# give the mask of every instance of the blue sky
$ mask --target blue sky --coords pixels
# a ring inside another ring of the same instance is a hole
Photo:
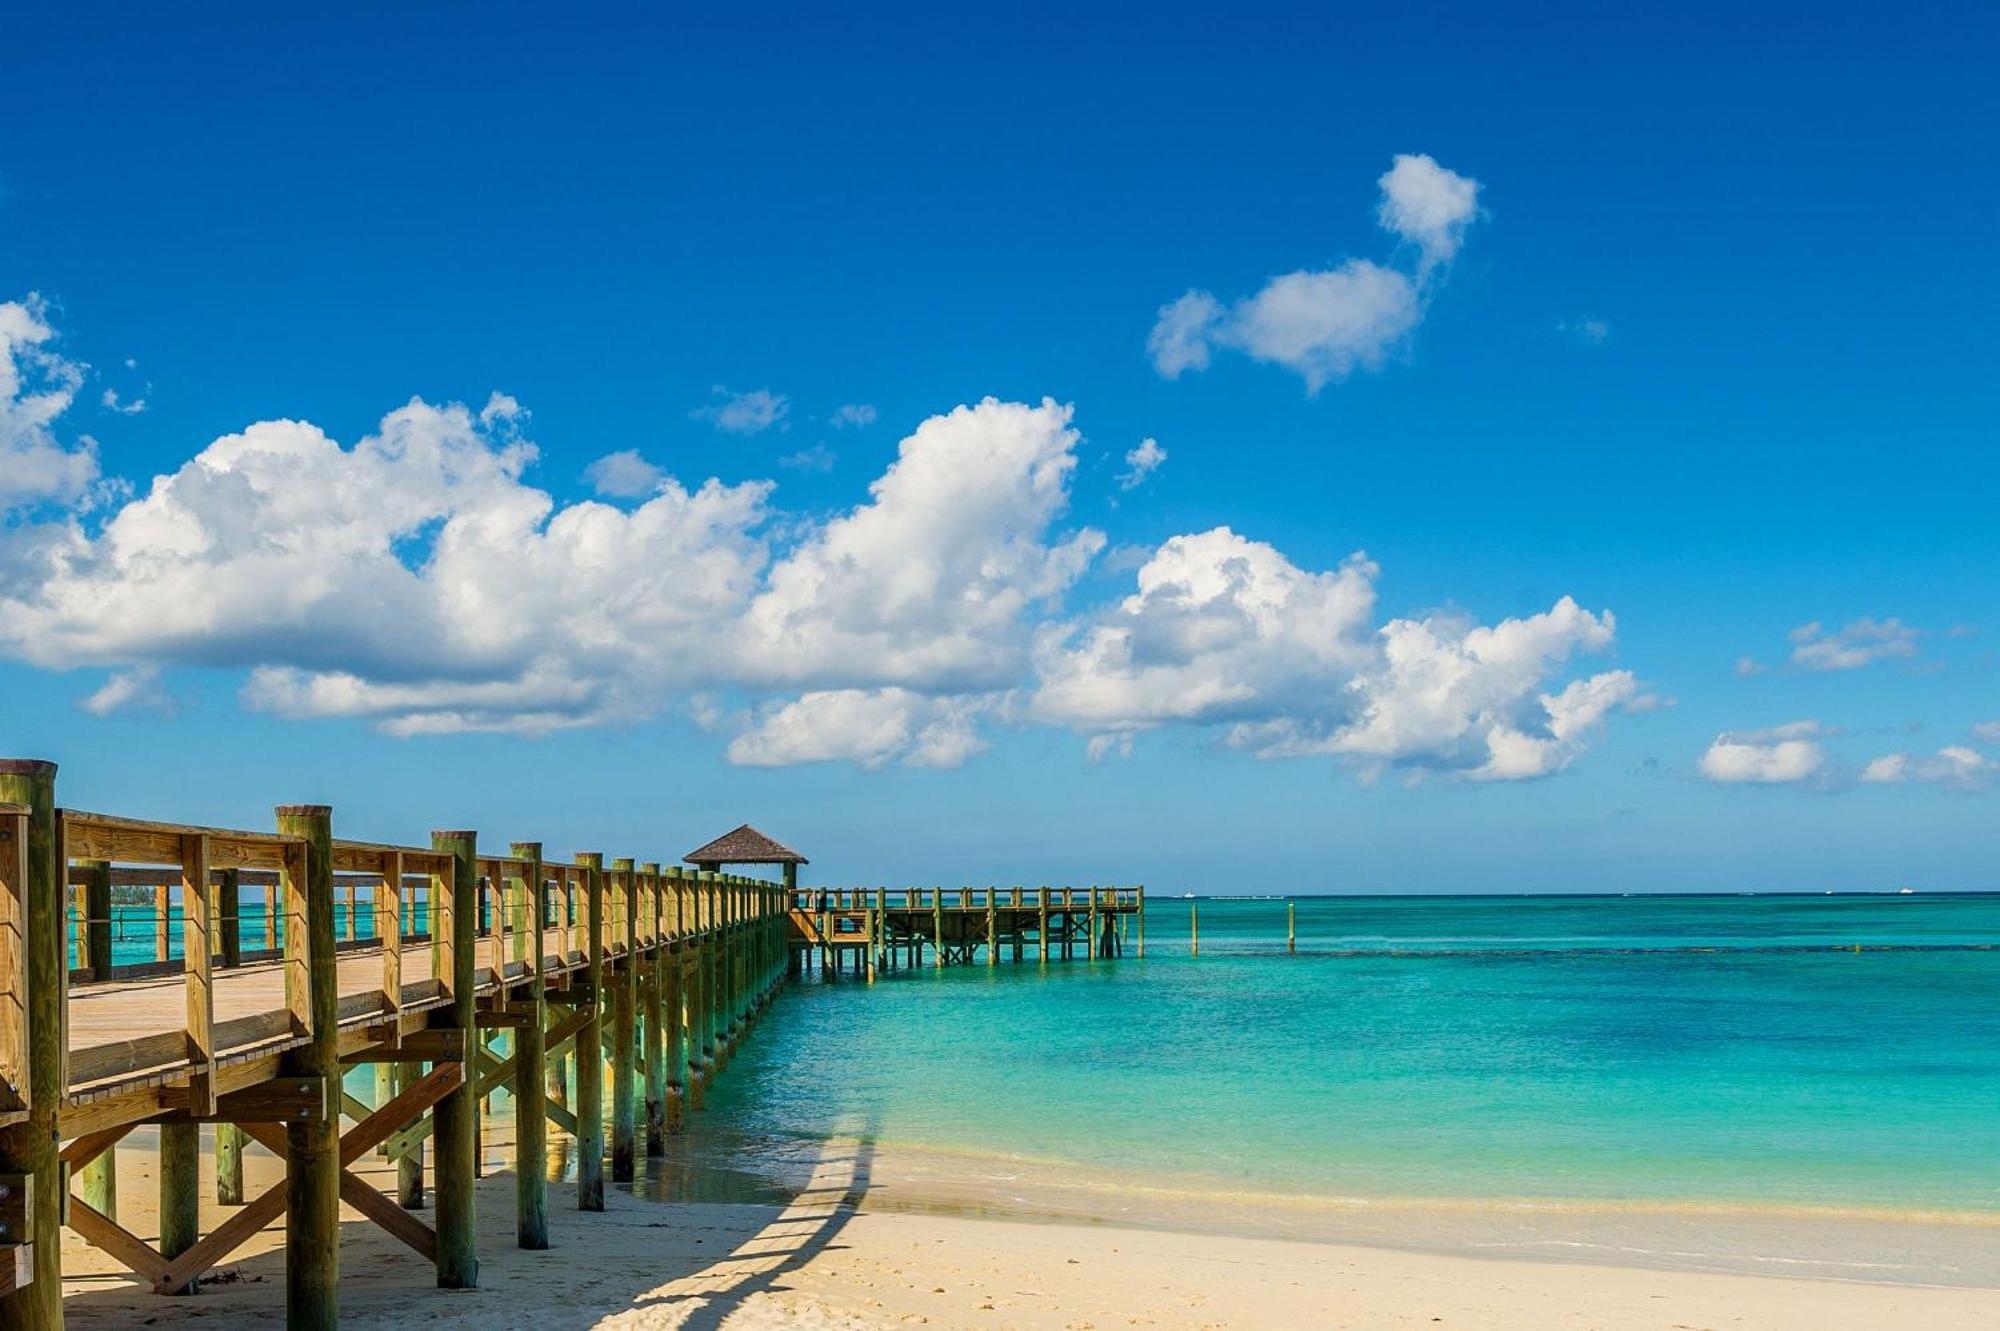
[[[123,9],[16,16],[0,73],[29,130],[0,145],[0,285],[21,380],[0,423],[0,752],[59,759],[67,804],[149,816],[263,827],[272,803],[325,798],[354,835],[414,838],[436,824],[636,855],[673,855],[746,818],[803,848],[832,882],[1143,881],[1168,890],[1593,890],[1992,886],[2000,711],[1995,496],[1994,25],[1977,6],[1572,8],[1182,9],[967,15],[881,9],[687,16],[604,10],[555,33],[507,10],[363,11],[315,22],[224,10],[200,23]],[[1204,368],[1161,357],[1155,321],[1189,292],[1212,293]],[[1126,456],[1150,438],[1166,456],[1137,479]],[[365,454],[396,411],[390,462]],[[887,499],[869,491],[914,439]]]

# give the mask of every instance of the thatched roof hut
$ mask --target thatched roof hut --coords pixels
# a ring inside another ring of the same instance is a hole
[[[705,870],[716,871],[729,864],[770,864],[787,866],[787,882],[792,880],[798,866],[809,862],[803,855],[746,824],[685,855],[684,861]]]

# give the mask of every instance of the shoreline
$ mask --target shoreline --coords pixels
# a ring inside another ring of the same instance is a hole
[[[1737,1274],[1799,1273],[1854,1283],[2000,1290],[1999,1212],[1633,1199],[1363,1197],[1216,1188],[1195,1177],[1163,1181],[1158,1175],[964,1151],[898,1146],[843,1136],[789,1139],[790,1154],[739,1150],[726,1134],[694,1133],[686,1142],[687,1154],[638,1189],[662,1201],[678,1195],[751,1202],[806,1183],[824,1156],[849,1155],[863,1162],[853,1201],[858,1212],[1138,1230],[1222,1239],[1235,1238],[1343,1245],[1419,1254],[1516,1260],[1610,1260],[1621,1266]]]
[[[343,1324],[476,1329],[577,1327],[864,1331],[913,1326],[1085,1331],[1132,1325],[1174,1331],[1464,1326],[1529,1330],[1572,1325],[1610,1331],[1662,1331],[1677,1326],[1856,1331],[1900,1324],[1953,1331],[2000,1324],[2000,1289],[1664,1269],[1592,1257],[1410,1251],[1384,1246],[1154,1229],[1119,1223],[926,1214],[865,1200],[878,1186],[874,1153],[829,1151],[787,1202],[653,1201],[613,1186],[603,1215],[579,1215],[564,1184],[551,1191],[552,1251],[524,1253],[513,1245],[512,1174],[499,1168],[505,1137],[491,1133],[476,1201],[481,1273],[478,1291],[438,1292],[429,1264],[344,1208],[341,1292]],[[283,1319],[282,1227],[267,1229],[191,1298],[157,1298],[116,1273],[112,1262],[66,1234],[66,1315],[73,1328],[276,1323]],[[157,1234],[152,1152],[142,1137],[120,1153],[120,1217],[145,1237]],[[282,1178],[280,1161],[254,1147],[244,1159],[251,1192]],[[223,1217],[204,1169],[204,1230]],[[379,1185],[391,1172],[372,1156],[357,1171]]]

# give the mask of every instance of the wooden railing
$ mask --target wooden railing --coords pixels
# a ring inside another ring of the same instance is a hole
[[[1069,910],[1134,911],[1143,908],[1144,890],[1142,886],[1031,888],[1018,887],[946,888],[939,887],[810,889],[795,890],[790,898],[793,909],[805,912],[880,910],[966,910],[1051,908]]]

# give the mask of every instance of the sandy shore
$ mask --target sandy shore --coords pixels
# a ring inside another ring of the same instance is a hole
[[[1131,1326],[1193,1331],[1215,1328],[1596,1328],[1606,1331],[1771,1328],[1819,1331],[1980,1328],[2000,1325],[2000,1291],[1795,1279],[1401,1251],[1354,1245],[853,1209],[854,1160],[830,1155],[790,1206],[645,1201],[613,1189],[605,1215],[577,1214],[568,1185],[552,1184],[552,1251],[525,1253],[513,1246],[513,1177],[497,1172],[483,1180],[478,1199],[482,1288],[454,1294],[435,1290],[429,1264],[350,1212],[342,1246],[342,1320],[346,1326],[728,1328],[1012,1328],[1087,1331]],[[66,1234],[66,1310],[72,1327],[279,1324],[283,1315],[282,1228],[269,1229],[190,1298],[162,1299],[140,1289],[107,1258]],[[156,1177],[145,1129],[120,1150],[120,1218],[144,1237],[156,1236]],[[280,1162],[256,1149],[245,1157],[251,1191],[280,1180]],[[205,1201],[204,1231],[227,1213]],[[371,1157],[361,1170],[382,1184],[387,1174]]]

